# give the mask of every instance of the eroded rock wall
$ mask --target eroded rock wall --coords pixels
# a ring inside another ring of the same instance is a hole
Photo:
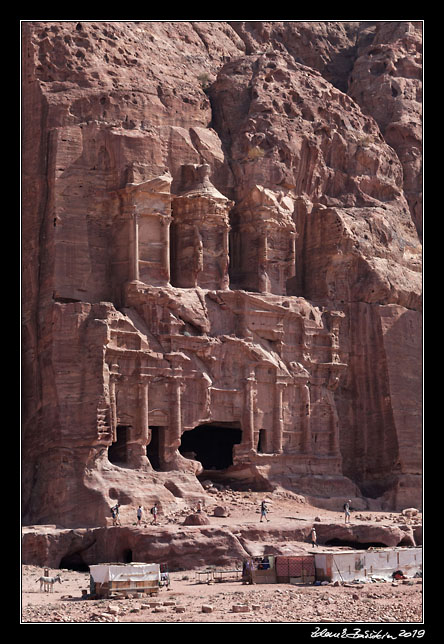
[[[228,427],[241,433],[233,448],[229,475],[243,485],[285,485],[303,493],[362,494],[380,498],[388,507],[420,505],[421,439],[421,294],[420,62],[421,24],[400,22],[324,23],[131,22],[23,22],[23,404],[23,500],[25,521],[77,526],[102,524],[112,502],[147,506],[154,498],[171,505],[203,494],[197,478],[203,468],[199,458],[181,451],[182,435],[199,426]]]

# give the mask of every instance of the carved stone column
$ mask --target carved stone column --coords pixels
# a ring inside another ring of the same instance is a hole
[[[292,265],[295,266],[296,256],[296,240],[298,235],[295,231],[291,231],[290,233],[289,231],[290,241],[290,257],[289,259]]]
[[[255,404],[256,382],[254,367],[249,372],[249,373],[244,382],[244,408],[242,430],[242,448],[245,450],[249,450],[254,449],[255,445],[254,441],[255,429]]]
[[[117,364],[112,364],[110,371],[109,389],[110,405],[110,425],[112,442],[117,442],[117,416],[116,393],[116,383],[119,377],[119,368]]]
[[[139,424],[138,433],[142,445],[146,446],[149,441],[149,419],[148,415],[149,409],[149,385],[148,376],[143,376],[139,382],[138,386],[139,390],[138,394],[139,406],[139,416],[138,420]]]
[[[169,441],[169,448],[172,450],[177,450],[181,443],[182,429],[182,406],[181,402],[182,386],[182,374],[170,377],[170,391],[171,401],[170,416]]]
[[[135,211],[132,216],[132,223],[130,245],[130,281],[138,281],[140,276],[139,267],[139,216]]]
[[[172,220],[172,216],[164,215],[160,217],[162,239],[163,263],[163,268],[166,280],[168,283],[170,280],[170,225]]]
[[[174,374],[167,375],[168,381],[170,406],[169,417],[169,425],[166,429],[165,438],[162,444],[162,451],[159,455],[159,458],[162,470],[167,471],[177,470],[178,471],[187,471],[197,475],[204,471],[200,462],[183,457],[179,452],[183,430],[182,407],[182,394],[185,386],[184,379],[186,377],[183,372],[181,366],[174,365]]]
[[[230,227],[227,221],[225,223],[223,234],[223,248],[222,257],[220,261],[220,271],[221,275],[220,279],[219,288],[222,290],[228,290],[230,285],[229,270],[229,237]]]
[[[308,385],[305,384],[300,387],[301,403],[301,427],[302,431],[301,444],[301,451],[306,454],[311,453],[312,449],[311,440],[310,417],[310,391]]]
[[[273,452],[279,454],[283,452],[283,430],[284,426],[283,417],[283,393],[286,383],[277,380],[275,384],[275,397],[274,410],[273,433]]]

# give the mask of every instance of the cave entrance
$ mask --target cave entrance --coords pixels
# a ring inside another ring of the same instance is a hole
[[[65,569],[72,570],[80,572],[89,572],[89,567],[84,561],[80,553],[76,552],[77,553],[66,554],[61,560],[59,566],[60,569]]]
[[[115,465],[120,465],[128,463],[127,445],[130,427],[129,425],[117,425],[116,432],[116,441],[111,444],[108,448],[108,460]]]
[[[182,436],[181,444],[179,448],[180,453],[186,457],[193,458],[201,463],[205,470],[225,470],[233,464],[233,447],[241,442],[242,435],[242,431],[239,423],[211,423],[198,426],[191,430],[185,431]]]

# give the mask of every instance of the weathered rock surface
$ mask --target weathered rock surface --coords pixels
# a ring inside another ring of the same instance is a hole
[[[204,497],[198,476],[209,470],[211,480],[227,478],[241,486],[272,490],[276,484],[312,496],[369,496],[391,509],[421,505],[421,269],[420,24],[405,22],[324,22],[173,22],[23,22],[23,214],[22,218],[23,294],[23,511],[25,523],[54,523],[68,527],[103,525],[114,502],[130,508],[158,501],[165,508]]]
[[[205,514],[206,513],[195,513],[188,515],[185,519],[182,525],[192,525],[196,526],[201,525],[206,525],[210,524],[210,520],[209,519]]]
[[[349,93],[359,104],[364,111],[372,116],[378,124],[386,142],[395,150],[403,168],[403,192],[409,204],[411,215],[420,236],[422,236],[422,69],[422,22],[386,22],[379,25],[372,39],[362,38],[349,80]]]
[[[24,531],[22,542],[22,562],[28,564],[55,567],[80,568],[96,563],[114,561],[126,561],[130,556],[133,561],[168,562],[170,569],[193,569],[209,565],[229,566],[249,556],[261,556],[265,554],[285,554],[289,552],[304,552],[304,545],[310,541],[311,524],[300,523],[275,526],[220,526],[196,524],[183,527],[174,526],[150,527],[149,531],[133,527],[114,527],[73,530],[50,528],[41,529],[29,528]],[[371,544],[388,547],[418,545],[411,530],[405,531],[400,526],[371,524],[367,525],[322,524],[315,524],[319,545],[352,545],[356,548],[366,548]]]

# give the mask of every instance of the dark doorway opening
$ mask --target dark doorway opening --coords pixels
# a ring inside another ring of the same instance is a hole
[[[123,557],[123,563],[132,563],[133,559],[133,554],[131,549],[125,549],[123,552],[122,559]]]
[[[181,444],[179,448],[180,453],[185,455],[194,454],[194,458],[200,462],[205,470],[225,470],[233,464],[233,445],[241,443],[242,431],[239,424],[229,423],[215,423],[202,425],[183,433]]]
[[[257,447],[257,452],[260,453],[265,453],[265,429],[260,429],[259,431],[259,435]]]
[[[80,572],[89,572],[89,567],[84,561],[80,553],[76,552],[77,553],[66,554],[61,560],[59,566],[60,569],[64,569],[73,570]]]
[[[127,442],[130,426],[126,425],[117,425],[116,432],[117,440],[109,446],[108,451],[108,459],[111,463],[116,464],[127,464]]]
[[[156,426],[152,426],[154,427],[150,427],[151,435],[151,439],[150,443],[146,446],[146,454],[154,470],[160,471],[160,463],[159,454],[160,438],[159,433],[163,428]]]

